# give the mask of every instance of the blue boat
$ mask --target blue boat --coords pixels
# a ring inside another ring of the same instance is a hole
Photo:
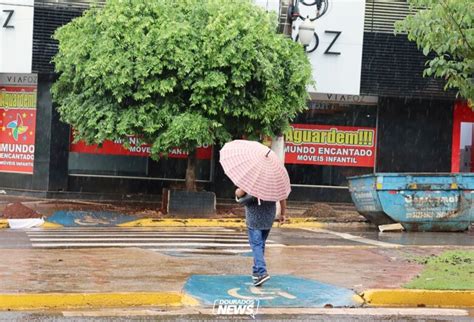
[[[399,222],[408,231],[463,231],[469,228],[474,219],[473,201],[474,197],[474,174],[468,173],[377,173],[373,174],[348,178],[351,195],[358,211],[370,221],[377,225]]]

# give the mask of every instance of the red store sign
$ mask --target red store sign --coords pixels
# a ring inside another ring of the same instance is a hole
[[[362,167],[373,167],[375,160],[375,146],[376,128],[321,125],[303,124],[292,124],[290,130],[285,133],[285,163],[292,164],[303,164],[341,166]]]
[[[37,96],[37,75],[33,74],[10,74],[0,73],[0,172],[6,172],[28,174],[33,174],[34,164]]]
[[[109,155],[123,155],[132,156],[149,157],[151,153],[151,147],[147,144],[140,144],[139,140],[134,136],[129,136],[128,139],[129,148],[123,146],[124,141],[120,140],[112,141],[108,140],[103,143],[101,147],[97,145],[88,145],[82,141],[73,144],[73,137],[71,137],[70,152]],[[208,160],[211,159],[212,153],[212,147],[209,146],[197,148],[196,154],[198,159],[204,159]],[[183,159],[188,157],[188,153],[178,148],[175,148],[170,151],[168,157],[171,158],[179,158]]]

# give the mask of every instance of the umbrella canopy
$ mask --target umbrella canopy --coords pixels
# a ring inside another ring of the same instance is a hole
[[[291,191],[289,176],[282,162],[275,153],[266,146],[260,143],[254,141],[240,140],[234,140],[224,145],[220,152],[220,162],[227,176],[231,179],[234,184],[253,196],[266,201],[278,201],[286,199]]]

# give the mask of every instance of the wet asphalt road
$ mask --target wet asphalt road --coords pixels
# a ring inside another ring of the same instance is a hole
[[[291,229],[273,228],[269,238],[276,243],[291,246],[318,246],[323,247],[340,246],[338,247],[348,246],[352,247],[373,245],[380,246],[400,245],[407,246],[474,246],[474,230],[454,233],[412,232],[388,232],[380,233],[375,228],[353,227],[352,226],[324,229]],[[43,231],[50,234],[52,230],[33,229],[25,230],[18,230],[4,229],[0,231],[0,248],[8,249],[15,248],[30,248],[33,246],[27,233]],[[205,228],[183,228],[174,230],[176,231],[190,233],[198,233]],[[60,233],[66,235],[75,231],[75,229],[65,228],[55,229],[53,233]],[[94,231],[106,234],[111,231],[111,227],[105,227],[101,228],[95,228]],[[148,233],[154,231],[151,229],[134,229],[138,233]],[[228,229],[240,233],[246,233],[238,229]]]
[[[474,246],[474,231],[458,233],[411,233],[401,232],[379,233],[373,228],[347,227],[324,229],[287,229],[273,228],[270,238],[273,242],[287,246],[345,247],[390,247],[390,245],[415,246]],[[230,320],[253,319],[245,316],[219,316],[193,313],[159,314],[144,315],[139,312],[118,313],[113,311],[107,312],[93,312],[89,311],[86,317],[69,312],[0,312],[0,321],[129,321],[133,320],[148,321],[165,320],[172,321],[215,320]],[[376,315],[353,314],[349,313],[339,314],[333,312],[329,314],[277,314],[259,314],[256,320],[276,320],[319,321],[419,321],[474,321],[474,311],[465,311],[468,315],[440,315],[436,314],[420,316],[412,313],[397,313],[389,312]],[[32,249],[32,243],[28,233],[45,231],[40,229],[26,230],[5,230],[0,230],[0,249]],[[175,228],[172,230],[190,233],[188,234],[199,233],[207,228]],[[73,233],[74,229],[63,228],[46,231],[66,235]],[[117,230],[116,226],[92,229],[106,234]],[[137,232],[150,233],[154,229],[136,229]],[[229,231],[242,234],[243,230],[235,229],[225,229]]]

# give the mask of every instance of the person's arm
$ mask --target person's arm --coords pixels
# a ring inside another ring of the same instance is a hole
[[[281,200],[280,203],[280,210],[279,223],[281,224],[285,223],[286,219],[286,208],[287,204],[286,200]]]
[[[235,196],[236,200],[239,204],[245,205],[247,204],[255,198],[252,195],[248,194],[243,190],[239,188],[237,188],[235,192]]]

